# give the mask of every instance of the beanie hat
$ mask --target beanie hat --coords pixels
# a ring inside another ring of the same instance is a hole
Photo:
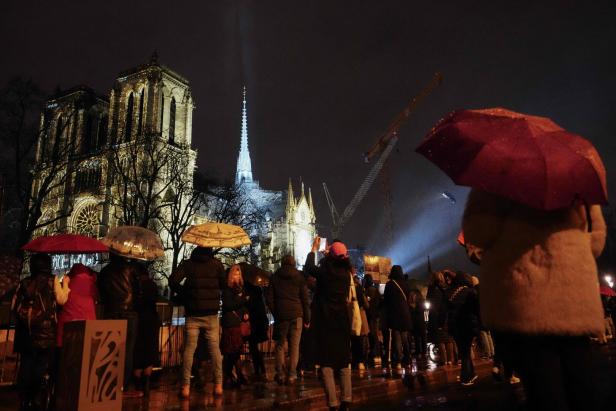
[[[335,242],[330,246],[329,251],[330,255],[337,258],[347,258],[348,256],[348,252],[347,248],[344,243],[340,242]]]

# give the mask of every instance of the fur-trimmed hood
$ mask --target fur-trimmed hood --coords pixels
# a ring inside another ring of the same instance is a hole
[[[548,211],[536,210],[496,195],[473,189],[469,195],[463,219],[463,229],[466,240],[482,249],[480,306],[483,323],[490,328],[497,330],[539,335],[595,335],[603,331],[603,312],[600,300],[597,268],[595,259],[601,252],[605,244],[606,226],[599,206],[591,205],[592,232],[588,231],[585,206],[579,204],[563,209]]]

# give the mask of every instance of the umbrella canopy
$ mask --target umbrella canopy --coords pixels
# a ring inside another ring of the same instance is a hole
[[[185,242],[197,245],[202,247],[223,248],[238,248],[252,243],[247,233],[241,227],[233,225],[220,223],[205,223],[203,224],[195,225],[188,228],[182,235],[181,239]]]
[[[108,246],[111,252],[128,258],[148,261],[156,259],[164,255],[164,250],[161,239],[157,233],[142,227],[132,226],[121,226],[109,230],[108,234],[101,241]]]
[[[600,288],[600,294],[603,295],[610,297],[612,297],[616,296],[616,291],[615,291],[611,288],[605,285],[601,285]]]
[[[570,206],[577,198],[589,204],[602,204],[607,203],[606,172],[600,157],[591,143],[579,136],[564,130],[548,118],[526,115],[500,108],[478,110],[459,110],[452,113],[435,126],[416,150],[438,166],[457,184],[476,188],[505,197],[538,209],[549,210]]]
[[[93,238],[76,234],[60,234],[56,235],[37,237],[22,247],[22,250],[41,253],[56,254],[77,254],[100,253],[106,253],[110,249],[102,242]]]

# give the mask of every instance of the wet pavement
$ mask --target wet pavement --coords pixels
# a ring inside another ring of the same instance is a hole
[[[524,394],[521,384],[511,385],[507,382],[497,382],[492,379],[490,361],[476,359],[475,364],[479,378],[474,386],[462,387],[456,380],[460,367],[435,367],[431,362],[425,367],[414,365],[413,369],[388,371],[377,368],[364,372],[355,371],[353,375],[353,410],[392,410],[460,411],[464,410],[485,411],[491,410],[512,411],[524,410]],[[320,380],[311,372],[292,386],[280,386],[273,382],[253,383],[240,389],[226,390],[223,398],[215,398],[208,393],[213,390],[210,383],[201,389],[193,388],[190,399],[185,401],[178,397],[178,370],[167,370],[160,373],[149,398],[135,399],[124,399],[123,411],[202,410],[270,410],[275,409],[326,410],[327,406]],[[602,376],[600,389],[604,394],[604,404],[613,404],[616,399],[616,344],[596,348],[600,355],[600,362],[596,365]],[[17,396],[14,389],[3,387],[0,391],[0,410],[17,410]]]

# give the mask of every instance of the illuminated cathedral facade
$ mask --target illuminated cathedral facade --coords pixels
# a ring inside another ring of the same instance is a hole
[[[48,161],[59,142],[70,142],[72,146],[65,165],[53,179],[65,178],[47,195],[42,204],[40,219],[55,222],[35,232],[35,236],[60,232],[72,232],[97,237],[103,237],[111,227],[123,224],[122,214],[113,200],[122,194],[114,183],[117,178],[111,170],[111,151],[124,155],[121,150],[131,142],[146,140],[159,149],[172,152],[182,160],[184,177],[192,181],[197,153],[192,148],[192,127],[194,103],[188,80],[160,63],[154,54],[150,62],[121,73],[116,79],[113,87],[107,95],[100,95],[88,87],[80,86],[57,94],[48,101],[41,116],[41,132],[37,146],[36,161],[42,163]],[[266,211],[265,223],[259,229],[259,259],[264,268],[275,269],[282,255],[291,254],[302,264],[316,234],[316,218],[310,188],[306,192],[302,183],[297,197],[290,180],[287,190],[264,190],[253,177],[248,141],[248,132],[246,94],[245,88],[243,93],[241,139],[235,179],[244,194]],[[34,178],[33,187],[46,183],[47,176],[42,172]],[[162,177],[151,183],[162,190],[170,184]],[[193,218],[200,222],[208,218],[207,210],[202,210]],[[168,234],[159,229],[163,242],[168,241]],[[130,167],[131,158],[126,152],[125,161]],[[134,175],[136,182],[142,181],[144,176]]]

